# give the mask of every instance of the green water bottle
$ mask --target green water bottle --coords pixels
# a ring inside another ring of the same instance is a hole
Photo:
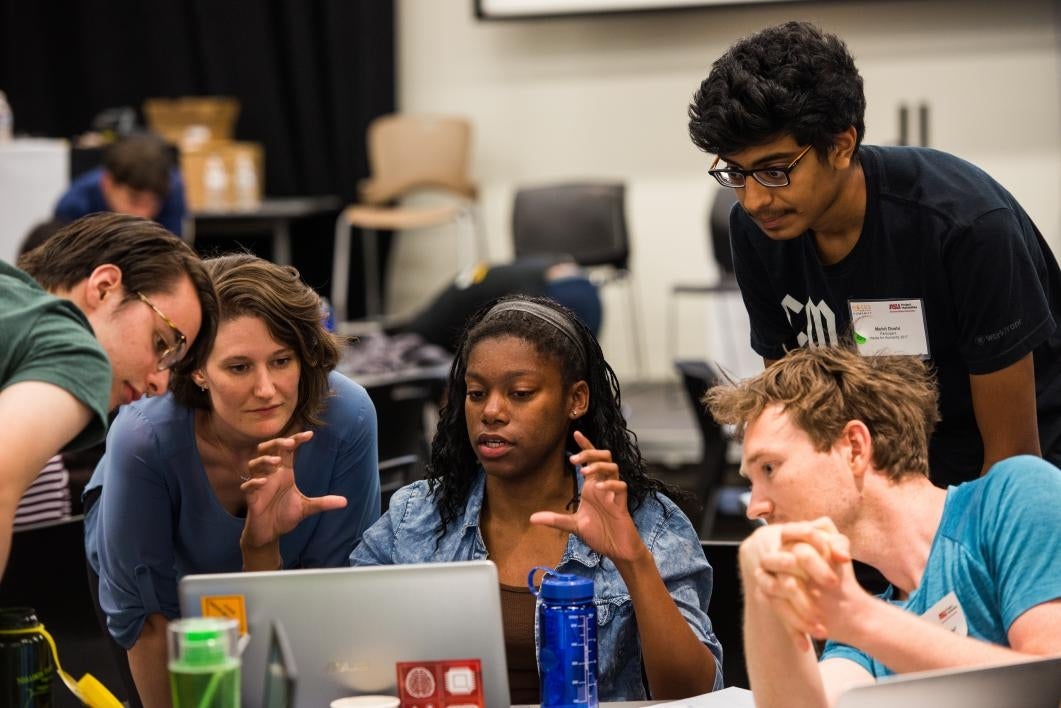
[[[172,621],[168,626],[169,667],[172,703],[174,708],[240,708],[240,661],[237,648],[238,626],[235,620],[216,618],[186,618]]]

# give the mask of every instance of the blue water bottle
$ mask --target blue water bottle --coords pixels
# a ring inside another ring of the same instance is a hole
[[[530,571],[527,584],[539,600],[537,621],[540,688],[540,705],[544,708],[596,708],[598,704],[597,681],[597,617],[592,580],[575,575],[558,573],[552,568],[536,567]],[[545,572],[539,590],[535,590],[533,579],[538,569]]]
[[[327,297],[321,296],[320,300],[321,320],[324,327],[328,332],[335,332],[335,323],[333,307]]]

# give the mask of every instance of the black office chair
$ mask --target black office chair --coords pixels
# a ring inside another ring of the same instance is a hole
[[[682,379],[688,402],[701,434],[702,452],[695,488],[690,490],[699,502],[701,509],[699,521],[696,525],[700,538],[710,538],[718,511],[718,501],[726,473],[729,441],[722,428],[704,408],[701,402],[706,391],[723,380],[720,372],[714,365],[702,360],[678,360],[674,364]]]
[[[669,353],[671,358],[678,355],[677,305],[679,297],[693,295],[710,298],[719,295],[725,295],[739,292],[736,278],[730,241],[729,219],[732,208],[737,201],[735,189],[719,188],[716,192],[709,210],[707,228],[708,246],[720,274],[717,282],[675,283],[672,287],[668,305],[667,324]],[[725,332],[730,330],[729,322],[725,321],[721,330]],[[721,316],[726,317],[725,308],[721,308]]]
[[[578,264],[591,270],[591,277],[604,273],[601,283],[620,282],[625,284],[629,306],[629,329],[637,374],[642,372],[643,357],[641,346],[640,311],[629,270],[630,248],[625,213],[625,185],[621,183],[595,183],[587,182],[518,189],[515,199],[512,224],[515,255],[517,259],[529,256],[551,256],[568,255]]]
[[[407,454],[386,458],[381,457],[378,467],[380,478],[381,512],[386,512],[391,498],[398,489],[414,481],[423,478],[425,461],[417,454]]]
[[[370,377],[361,379],[376,409],[378,426],[379,466],[381,494],[381,510],[386,511],[393,492],[405,485],[424,477],[426,461],[429,457],[429,434],[426,423],[441,397],[445,379],[432,370],[425,371],[423,376],[417,376],[415,372],[391,377],[392,381],[386,381],[387,376]]]
[[[734,686],[747,689],[749,685],[745,658],[742,625],[743,601],[738,563],[738,542],[701,541],[702,548],[713,570],[713,589],[708,611],[715,634],[723,648],[723,670],[725,687]]]

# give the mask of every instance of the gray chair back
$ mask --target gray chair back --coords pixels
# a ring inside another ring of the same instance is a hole
[[[739,543],[726,541],[701,541],[702,548],[713,570],[713,588],[708,612],[715,634],[723,648],[723,667],[724,685],[748,689],[749,685],[745,657],[742,623],[743,601],[738,560]]]
[[[630,252],[625,213],[625,185],[621,183],[570,183],[521,189],[516,194],[513,215],[513,235],[516,258],[538,255],[569,255],[579,264],[585,266],[611,266],[620,270],[627,270]]]
[[[719,491],[724,481],[727,464],[728,439],[722,428],[704,408],[702,398],[711,387],[724,382],[723,377],[715,365],[703,360],[678,360],[673,362],[681,377],[687,400],[700,431],[702,442],[702,455],[697,486],[691,490],[702,508],[700,520],[694,520],[701,538],[710,538],[717,513]]]

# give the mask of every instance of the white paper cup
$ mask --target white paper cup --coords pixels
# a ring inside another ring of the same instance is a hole
[[[335,699],[330,704],[330,708],[399,708],[400,704],[399,698],[393,696],[383,695],[362,695]]]

